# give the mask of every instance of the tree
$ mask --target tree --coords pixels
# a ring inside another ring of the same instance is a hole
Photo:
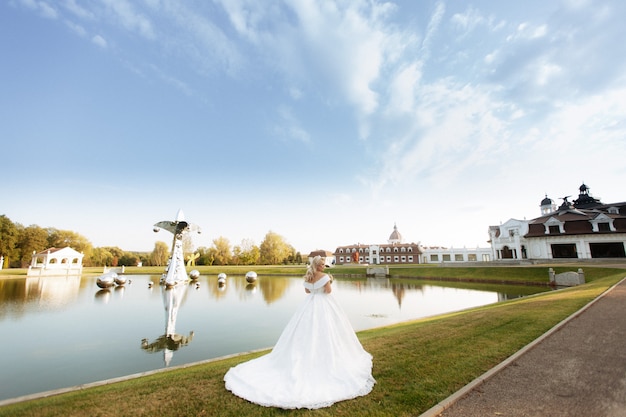
[[[287,257],[283,261],[283,263],[288,264],[301,264],[302,262],[302,257],[300,253],[296,251],[294,247],[288,244],[289,248],[289,253]]]
[[[100,247],[94,248],[92,252],[90,257],[90,261],[91,265],[97,266],[101,266],[112,265],[114,256],[108,249]]]
[[[184,233],[182,237],[183,253],[186,256],[194,253],[194,245],[192,237],[190,233]]]
[[[48,234],[47,230],[36,225],[32,225],[25,228],[18,227],[19,233],[18,241],[16,246],[19,251],[20,267],[25,268],[31,263],[33,252],[41,252],[47,248],[48,240]]]
[[[240,265],[255,265],[259,263],[260,257],[260,250],[258,246],[254,245],[253,241],[249,239],[243,239],[240,245],[236,245],[233,249],[233,264]]]
[[[207,262],[203,264],[207,265],[213,265],[215,264],[215,260],[217,256],[217,249],[214,247],[212,247],[207,249],[204,255],[204,261]]]
[[[93,247],[89,240],[76,232],[64,230],[60,230],[53,228],[48,228],[48,247],[63,248],[68,247],[68,246],[79,252],[82,252],[86,258],[90,258]]]
[[[208,252],[208,248],[204,247],[200,247],[195,251],[200,255],[199,257],[196,261],[196,265],[211,265],[212,260],[210,258],[209,260]]]
[[[4,257],[4,264],[10,266],[10,260],[14,255],[16,251],[16,247],[18,240],[18,231],[16,225],[5,215],[0,215],[0,256]]]
[[[154,249],[152,252],[150,258],[151,265],[156,266],[165,266],[167,262],[169,255],[169,251],[168,247],[166,243],[162,241],[156,241]]]
[[[102,248],[104,249],[111,253],[112,257],[109,266],[114,266],[112,267],[118,266],[119,262],[119,260],[123,257],[125,252],[121,249],[117,247],[106,247]]]
[[[124,252],[124,253],[120,258],[118,264],[118,265],[127,266],[137,266],[139,261],[139,257],[135,254],[130,252]]]
[[[231,263],[232,255],[229,240],[224,237],[219,237],[213,240],[213,244],[215,249],[214,265],[228,265]]]
[[[260,246],[260,258],[261,264],[268,265],[276,265],[284,263],[291,253],[291,246],[286,243],[283,237],[269,230]]]

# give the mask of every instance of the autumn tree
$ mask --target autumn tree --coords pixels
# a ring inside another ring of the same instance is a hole
[[[213,240],[213,244],[215,249],[214,256],[213,265],[229,265],[231,261],[232,255],[229,239],[221,236]]]
[[[4,257],[4,265],[10,266],[10,260],[16,252],[16,245],[18,241],[18,231],[16,226],[6,215],[0,215],[0,256]]]
[[[63,248],[68,247],[68,246],[79,252],[82,252],[86,258],[90,258],[93,247],[90,241],[83,236],[75,232],[66,230],[61,230],[53,228],[48,228],[48,247]]]
[[[156,266],[165,266],[167,262],[169,255],[169,251],[168,247],[166,243],[162,241],[157,241],[153,250],[150,256],[150,261],[151,265]]]
[[[260,251],[259,247],[255,245],[253,241],[249,239],[243,239],[240,245],[235,245],[233,249],[233,264],[240,265],[254,265],[259,264],[260,256]]]
[[[33,252],[40,252],[46,249],[48,244],[48,234],[47,230],[36,225],[25,227],[18,226],[18,239],[16,247],[19,251],[20,267],[25,268],[31,263]]]
[[[89,261],[92,266],[105,266],[109,265],[109,266],[113,264],[114,255],[106,248],[101,247],[97,247],[92,250],[91,255]]]
[[[119,258],[118,265],[125,266],[137,266],[140,260],[139,256],[135,253],[129,252],[124,252],[122,256]]]
[[[260,246],[260,263],[266,265],[276,265],[284,263],[285,261],[293,251],[293,248],[288,244],[287,244],[282,236],[269,230]]]
[[[117,247],[104,247],[101,249],[104,249],[108,251],[112,255],[111,262],[111,263],[107,265],[115,267],[119,265],[119,260],[124,256],[125,252],[121,249]]]
[[[212,263],[212,258],[210,258],[209,253],[209,249],[203,246],[196,249],[196,253],[200,255],[196,261],[196,265],[211,265]]]

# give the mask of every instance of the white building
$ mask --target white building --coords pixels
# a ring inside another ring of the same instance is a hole
[[[39,275],[63,275],[78,274],[82,273],[82,266],[83,254],[69,247],[64,248],[50,248],[38,253],[33,252],[31,263],[28,269],[28,276]]]
[[[583,183],[579,188],[579,197],[571,203],[566,196],[563,202],[558,208],[547,196],[540,203],[541,216],[531,220],[518,220],[512,219],[499,226],[490,226],[488,231],[495,260],[518,259],[551,259],[568,258],[572,259],[619,258],[626,258],[626,202],[605,204],[590,195],[588,187]]]
[[[433,247],[421,247],[422,251],[421,258],[421,263],[427,264],[438,263],[450,263],[473,262],[490,262],[493,258],[491,248],[482,248],[478,247],[474,248],[465,248],[443,247],[435,246]]]
[[[475,262],[480,261],[484,262],[493,260],[491,248],[449,248],[438,246],[425,247],[419,243],[404,243],[403,238],[395,224],[393,231],[385,244],[357,244],[337,247],[334,254],[338,265],[353,264],[366,264],[377,265],[381,264],[392,265],[414,264]]]
[[[489,226],[489,233],[493,259],[497,260],[504,259],[527,259],[527,243],[524,237],[528,232],[528,227],[529,221],[525,220],[510,219],[499,226]]]
[[[315,256],[320,256],[324,258],[325,258],[325,266],[328,267],[332,267],[336,264],[335,258],[333,253],[328,251],[322,250],[315,250],[317,251],[313,251],[308,255],[308,259],[307,263],[309,266],[312,262],[312,261]]]
[[[334,254],[337,265],[354,264],[371,264],[375,265],[384,264],[418,264],[420,260],[419,256],[421,252],[419,244],[413,243],[407,244],[403,242],[402,236],[394,224],[394,229],[385,244],[356,244],[337,247]]]

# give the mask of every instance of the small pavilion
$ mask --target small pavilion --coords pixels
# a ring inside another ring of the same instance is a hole
[[[37,253],[33,252],[31,263],[28,269],[28,276],[39,275],[59,275],[78,274],[82,273],[82,266],[83,254],[69,247],[61,248],[55,248],[53,247]]]

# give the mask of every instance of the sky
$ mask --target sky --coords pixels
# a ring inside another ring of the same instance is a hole
[[[152,225],[163,220],[174,220],[179,209],[203,231],[192,238],[195,245],[209,247],[221,236],[233,245],[260,244],[268,232],[276,233],[303,254],[320,249],[334,251],[339,245],[386,243],[395,225],[406,243],[462,248],[488,247],[488,228],[511,219],[530,219],[540,216],[539,202],[547,195],[559,205],[565,195],[575,199],[582,182],[604,203],[625,202],[626,163],[626,2],[619,0],[438,1],[390,0],[194,0],[0,0],[0,176],[2,184],[0,211],[15,223],[75,231],[97,246],[116,246],[128,251],[152,251],[156,241],[171,242],[169,232],[153,233]]]

